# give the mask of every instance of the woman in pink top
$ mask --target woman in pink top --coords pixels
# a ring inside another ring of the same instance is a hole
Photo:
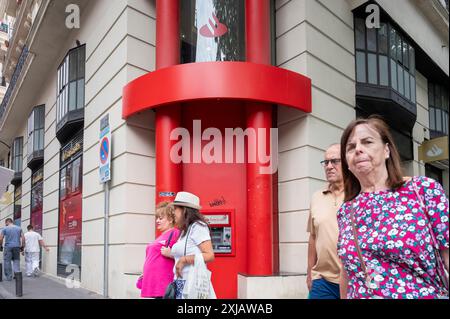
[[[141,289],[141,297],[146,298],[162,298],[166,288],[173,279],[173,274],[174,260],[170,253],[171,247],[177,242],[180,232],[178,229],[174,228],[174,221],[175,219],[173,207],[169,206],[167,201],[157,205],[156,216],[156,221],[157,229],[162,233],[154,242],[149,244],[146,249],[146,259],[144,265],[143,274],[136,285]]]

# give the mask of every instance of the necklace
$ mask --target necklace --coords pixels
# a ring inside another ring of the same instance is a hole
[[[338,205],[338,197],[341,197],[339,196],[343,193],[342,192],[338,192],[339,194],[340,195],[335,195],[337,194],[333,191],[331,191],[332,195],[333,195],[334,203],[334,207],[337,207]]]

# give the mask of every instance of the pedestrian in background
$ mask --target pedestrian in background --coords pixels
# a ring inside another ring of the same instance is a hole
[[[200,214],[199,210],[201,209],[199,197],[193,194],[186,192],[178,192],[173,203],[175,210],[175,218],[176,226],[182,231],[179,241],[172,247],[172,254],[175,258],[175,270],[174,268],[175,282],[177,287],[176,292],[176,299],[183,299],[182,292],[191,267],[194,263],[196,254],[202,254],[205,264],[214,261],[214,255],[209,228],[204,216]]]
[[[173,281],[173,275],[174,259],[171,254],[171,248],[179,238],[180,231],[174,227],[175,219],[173,206],[169,206],[169,202],[163,202],[157,205],[155,214],[157,230],[162,234],[146,247],[146,257],[143,269],[143,274],[138,280],[137,286],[141,289],[141,297],[146,298],[154,298],[158,299],[164,296],[165,290],[169,283]]]
[[[25,245],[25,239],[21,228],[15,225],[10,217],[5,220],[5,228],[3,228],[0,234],[0,249],[2,249],[4,254],[4,265],[5,281],[12,281],[14,273],[20,272],[20,253],[23,249]],[[5,245],[3,251],[3,240],[5,240]]]
[[[400,157],[388,127],[381,118],[372,116],[367,119],[354,120],[345,130],[341,140],[341,151],[345,196],[345,201],[338,213],[339,236],[338,245],[338,253],[343,264],[341,280],[341,297],[355,299],[374,298],[410,299],[423,298],[441,298],[449,295],[441,275],[445,267],[448,272],[449,254],[449,204],[442,186],[433,179],[422,176],[411,178],[404,178],[400,163]],[[435,250],[433,237],[439,250]],[[440,255],[444,262],[439,264]]]
[[[26,275],[30,278],[33,274],[36,278],[39,274],[40,250],[42,246],[48,253],[49,249],[45,244],[42,237],[39,233],[35,232],[32,225],[27,225],[27,232],[24,236],[25,240],[25,247],[24,254],[25,252]]]
[[[310,206],[310,212],[307,231],[310,233],[308,249],[307,285],[309,290],[309,299],[340,299],[339,281],[340,275],[340,262],[337,252],[338,229],[337,220],[337,212],[342,203],[344,198],[343,181],[342,176],[340,144],[333,144],[326,150],[324,160],[320,162],[324,168],[328,184],[326,188],[318,191],[313,195]]]

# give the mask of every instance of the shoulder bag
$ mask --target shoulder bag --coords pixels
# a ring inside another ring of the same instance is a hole
[[[167,286],[163,299],[176,299],[176,295],[177,289],[176,281],[174,280]],[[184,251],[184,256],[186,256],[186,254],[188,238],[191,227],[189,227],[186,237],[186,239]]]
[[[435,251],[436,261],[437,272],[443,284],[446,291],[446,295],[448,296],[449,282],[449,276],[448,272],[445,268],[444,262],[443,262],[440,250],[439,251],[439,246],[432,228],[431,222],[429,218],[428,211],[425,205],[421,196],[420,196],[418,188],[413,179],[412,183],[414,191],[428,221],[427,225],[428,225],[430,235],[431,235],[432,244]]]

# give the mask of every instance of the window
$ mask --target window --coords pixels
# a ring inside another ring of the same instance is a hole
[[[440,136],[449,134],[449,93],[446,87],[430,82],[429,81],[428,86],[429,117],[431,135],[432,138]]]
[[[85,44],[72,50],[68,53],[63,62],[58,69],[57,80],[57,123],[59,123],[69,112],[82,109],[84,108],[85,98],[85,50]]]
[[[194,0],[180,0],[180,25],[181,55],[180,59],[181,63],[223,61],[245,61],[245,0],[216,0],[212,1]]]
[[[14,139],[12,147],[11,169],[15,171],[15,173],[22,173],[23,167],[22,165],[23,161],[23,137],[19,137],[15,139]]]
[[[14,207],[13,214],[14,224],[20,227],[21,225],[21,211],[22,205],[21,207],[22,201],[22,185],[20,184],[16,186],[14,190]]]
[[[58,262],[57,275],[65,277],[70,274],[70,270],[66,266],[74,264],[81,268],[82,219],[82,177],[83,179],[82,168],[83,137],[82,132],[79,133],[61,149],[61,157],[60,166],[61,164],[59,187],[59,217],[58,240]]]
[[[405,99],[414,104],[416,103],[415,68],[415,52],[413,47],[404,36],[389,23],[381,23],[379,28],[366,29],[365,20],[361,18],[355,18],[356,78],[357,82],[373,86],[390,87],[404,97]]]
[[[43,202],[43,167],[42,167],[34,172],[33,171],[31,185],[32,186],[31,191],[31,199],[30,218],[30,222],[36,232],[40,233],[42,236],[42,224]]]
[[[28,122],[28,141],[27,145],[28,153],[28,157],[29,161],[35,152],[44,151],[44,130],[45,110],[45,106],[41,105],[34,108],[29,117]]]

